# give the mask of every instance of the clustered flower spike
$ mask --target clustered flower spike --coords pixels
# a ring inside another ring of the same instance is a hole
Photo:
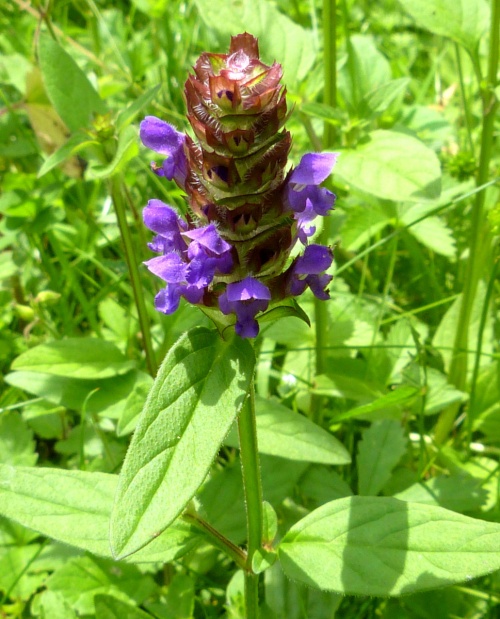
[[[255,338],[259,332],[258,315],[288,298],[301,295],[307,287],[320,299],[328,299],[327,287],[332,277],[326,273],[333,260],[331,248],[308,243],[317,228],[313,223],[317,216],[326,216],[334,207],[335,195],[319,185],[329,176],[336,161],[337,153],[309,153],[303,156],[298,166],[287,173],[287,159],[291,144],[291,134],[283,127],[287,117],[286,90],[281,84],[282,69],[280,64],[266,65],[259,60],[258,40],[247,32],[231,38],[229,54],[202,53],[185,85],[187,117],[196,139],[179,132],[171,125],[150,115],[141,123],[140,136],[144,145],[167,158],[161,164],[153,163],[152,168],[157,175],[173,181],[187,193],[188,213],[184,219],[171,207],[158,200],[150,200],[144,211],[144,223],[156,234],[149,246],[158,256],[146,262],[148,269],[166,283],[154,301],[158,310],[170,315],[178,308],[181,297],[198,306],[219,323],[231,316],[237,335]],[[298,242],[305,246],[303,254],[290,261],[291,251]]]

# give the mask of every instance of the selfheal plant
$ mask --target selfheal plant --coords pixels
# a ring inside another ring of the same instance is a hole
[[[232,37],[228,54],[202,53],[185,85],[187,116],[195,137],[191,138],[160,119],[148,115],[141,124],[140,137],[145,146],[167,157],[161,164],[153,163],[152,168],[157,175],[173,181],[186,192],[189,207],[185,220],[173,208],[158,200],[150,200],[144,211],[144,222],[156,235],[149,247],[160,255],[146,262],[148,269],[166,283],[155,298],[155,307],[168,315],[177,309],[181,297],[198,306],[222,329],[233,323],[240,337],[256,337],[259,331],[258,318],[267,310],[283,305],[286,300],[301,295],[308,286],[316,297],[327,300],[331,275],[325,274],[334,259],[330,248],[308,243],[317,228],[313,223],[316,217],[326,215],[333,209],[335,194],[319,185],[329,176],[335,163],[337,153],[307,153],[295,169],[287,170],[291,136],[284,126],[287,116],[286,89],[281,83],[282,69],[280,64],[266,65],[260,61],[257,38],[247,33]],[[291,259],[291,252],[298,246],[305,246],[305,251]]]

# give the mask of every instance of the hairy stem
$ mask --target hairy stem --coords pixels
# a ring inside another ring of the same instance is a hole
[[[246,569],[247,556],[244,551],[233,543],[221,533],[198,515],[197,513],[185,512],[182,517],[185,520],[199,529],[209,537],[214,545],[219,548],[235,561],[236,564],[242,569]]]
[[[255,409],[255,393],[254,380],[252,380],[249,396],[238,417],[238,426],[240,450],[247,522],[247,534],[248,542],[247,559],[245,573],[245,597],[246,619],[257,619],[259,615],[259,597],[258,592],[259,576],[252,571],[252,562],[255,552],[262,547],[263,521],[263,507],[262,488],[256,430]]]
[[[119,175],[115,175],[111,180],[111,195],[123,244],[137,311],[144,349],[146,357],[146,363],[150,374],[154,377],[157,371],[157,366],[152,343],[149,319],[144,298],[138,267],[133,245],[131,233],[127,221],[123,186]]]
[[[464,391],[467,380],[467,354],[469,329],[473,305],[479,282],[484,254],[484,214],[485,190],[477,193],[472,213],[469,254],[465,276],[462,299],[454,342],[453,356],[450,366],[449,381],[459,389]],[[495,116],[498,104],[494,91],[497,81],[500,41],[500,1],[491,0],[492,12],[487,79],[485,83],[480,83],[483,107],[483,118],[477,186],[487,183],[492,150]],[[437,444],[442,444],[447,438],[453,426],[458,410],[456,405],[443,410],[437,423],[434,437]]]

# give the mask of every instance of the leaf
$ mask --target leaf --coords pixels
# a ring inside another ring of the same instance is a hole
[[[83,556],[72,559],[52,574],[46,582],[47,590],[60,594],[79,616],[94,614],[94,597],[98,594],[112,595],[127,602],[141,604],[155,591],[156,586],[151,576],[143,575],[136,566],[124,564],[118,566],[113,561],[96,557]]]
[[[205,478],[224,438],[243,404],[253,375],[255,359],[250,342],[236,337],[229,342],[222,341],[217,333],[203,328],[195,328],[180,338],[170,350],[163,363],[147,400],[122,468],[111,520],[111,545],[115,556],[127,556],[143,547],[172,523],[191,499]]]
[[[113,596],[103,594],[99,594],[94,597],[96,619],[152,619],[151,615],[134,606],[119,599]]]
[[[81,411],[84,405],[88,413],[100,412],[122,399],[126,398],[133,388],[137,381],[141,380],[142,373],[135,371],[119,376],[115,376],[101,380],[85,380],[52,375],[43,373],[19,371],[10,373],[5,377],[5,381],[9,384],[46,399],[54,404]]]
[[[46,590],[44,590],[41,594],[37,595],[32,602],[31,609],[32,614],[40,617],[40,619],[76,619],[76,615],[70,606],[66,601],[63,596],[58,593]]]
[[[486,33],[489,22],[488,4],[483,0],[461,0],[451,3],[447,0],[398,0],[402,6],[420,26],[438,35],[448,37],[467,48],[470,52],[475,53],[482,38]]]
[[[359,445],[358,460],[359,493],[363,495],[377,495],[390,478],[390,474],[405,452],[407,441],[400,423],[392,420],[375,421],[370,428],[361,433],[363,437]]]
[[[461,293],[446,312],[437,328],[432,341],[433,346],[438,349],[442,356],[447,370],[452,358],[452,350],[456,332],[462,298]],[[476,295],[475,295],[470,319],[468,337],[468,349],[471,351],[468,356],[468,369],[470,375],[472,373],[475,357],[475,351],[477,347],[478,335],[483,307],[486,293],[486,285],[480,280],[478,284]],[[486,322],[483,334],[482,349],[482,354],[480,358],[480,367],[487,365],[490,361],[487,355],[493,353],[495,339],[493,329],[491,311],[488,311]]]
[[[130,160],[138,154],[138,137],[136,128],[128,125],[119,135],[116,151],[112,160],[109,164],[104,166],[100,165],[94,165],[87,170],[86,175],[86,180],[105,179],[121,171]]]
[[[455,239],[451,230],[439,217],[429,217],[411,226],[409,231],[413,236],[425,246],[437,253],[451,259],[455,259],[456,253]]]
[[[135,362],[126,359],[116,346],[103,340],[95,338],[69,338],[62,340],[58,340],[36,346],[17,357],[11,366],[13,370],[37,372],[60,376],[84,379],[102,379],[124,374],[135,368]]]
[[[371,402],[335,416],[333,419],[334,424],[342,420],[358,417],[370,415],[377,412],[410,403],[418,393],[418,389],[414,387],[404,385],[391,392],[376,399]]]
[[[101,473],[45,468],[17,467],[0,465],[0,514],[30,529],[69,545],[106,557],[111,557],[109,542],[109,522],[118,476]],[[148,562],[158,561],[167,562],[189,551],[199,539],[187,524],[177,523],[166,532],[158,537],[146,548],[134,556],[131,562]]]
[[[46,159],[38,171],[38,178],[40,178],[46,174],[51,170],[71,157],[79,152],[87,146],[97,144],[97,142],[89,139],[89,137],[83,133],[77,132],[70,137],[66,142]]]
[[[411,81],[410,78],[398,78],[384,83],[378,86],[366,94],[363,101],[368,109],[370,111],[374,114],[383,113],[398,96],[405,91]]]
[[[278,551],[283,570],[288,577],[313,587],[345,594],[369,596],[395,596],[458,583],[500,569],[500,524],[473,519],[438,507],[409,503],[386,497],[350,497],[328,503],[311,513],[292,527],[282,540]]]
[[[73,132],[88,126],[92,114],[96,112],[103,114],[107,111],[106,106],[88,80],[86,76],[73,59],[58,43],[48,36],[40,36],[38,50],[40,65],[47,95],[55,109],[69,129]]]
[[[148,105],[153,101],[161,87],[161,84],[149,89],[138,98],[132,101],[128,107],[123,110],[117,115],[116,126],[119,133],[134,120],[137,115]]]
[[[276,401],[256,397],[256,421],[259,452],[292,460],[330,464],[348,464],[351,460],[349,454],[342,444],[331,434],[305,417],[287,408]],[[234,429],[231,434],[226,438],[225,443],[233,447],[238,447],[237,433]]]
[[[33,439],[33,432],[28,428],[20,415],[12,411],[0,413],[0,463],[4,464],[19,465],[33,465],[36,463],[38,456],[35,452],[35,442]]]
[[[416,483],[403,491],[394,496],[399,500],[430,505],[438,505],[447,509],[460,512],[477,510],[486,501],[488,493],[485,489],[481,488],[481,482],[470,475],[456,474],[448,477],[442,475],[423,482]]]
[[[313,35],[311,31],[303,28],[281,13],[270,3],[265,0],[194,0],[201,18],[210,29],[218,34],[225,51],[229,46],[230,36],[240,32],[250,32],[259,39],[259,44],[262,58],[264,62],[272,62],[275,58],[283,65],[287,86],[306,77],[315,60],[316,51],[312,43]],[[223,14],[225,19],[220,19]]]
[[[41,544],[30,544],[26,546],[10,546],[0,547],[0,592],[6,593],[11,590],[10,597],[14,599],[28,600],[42,585],[46,577],[46,573],[34,569],[32,562],[41,549]]]
[[[369,35],[354,34],[349,39],[347,46],[347,58],[345,63],[341,66],[339,71],[338,88],[348,107],[360,117],[364,116],[367,111],[366,105],[360,104],[370,93],[390,81],[391,77],[391,71],[389,62],[381,52],[376,47],[373,38]]]
[[[337,163],[335,171],[348,183],[361,190],[379,197],[395,201],[405,200],[412,201],[435,198],[439,195],[441,186],[441,174],[440,165],[435,153],[416,138],[392,131],[376,130],[371,133],[369,141],[354,150],[342,151]]]
[[[306,505],[309,505],[309,500],[316,507],[336,499],[342,498],[353,495],[351,488],[348,485],[336,472],[325,466],[317,465],[312,465],[300,479],[299,484],[300,494],[307,499]]]

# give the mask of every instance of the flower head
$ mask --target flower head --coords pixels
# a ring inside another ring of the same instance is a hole
[[[175,312],[182,297],[206,310],[221,325],[227,325],[231,315],[237,335],[254,338],[259,332],[258,315],[287,298],[302,294],[308,286],[319,299],[329,298],[326,288],[331,279],[325,272],[333,262],[330,248],[308,243],[316,228],[314,220],[329,213],[334,206],[335,194],[320,186],[330,174],[337,157],[336,153],[311,153],[304,155],[296,168],[287,172],[287,159],[291,144],[291,135],[283,126],[287,117],[286,90],[281,84],[282,69],[278,62],[268,66],[260,60],[257,39],[245,32],[232,38],[228,54],[202,53],[185,85],[187,116],[195,138],[180,132],[162,120],[149,115],[141,124],[140,135],[145,146],[166,157],[163,163],[152,165],[156,174],[174,182],[186,192],[189,209],[185,220],[173,208],[157,200],[151,200],[144,210],[144,222],[156,235],[149,247],[160,255],[146,262],[148,269],[163,280],[165,286],[155,298],[156,309],[165,313]],[[303,254],[291,261],[290,254],[298,240],[306,246]]]

